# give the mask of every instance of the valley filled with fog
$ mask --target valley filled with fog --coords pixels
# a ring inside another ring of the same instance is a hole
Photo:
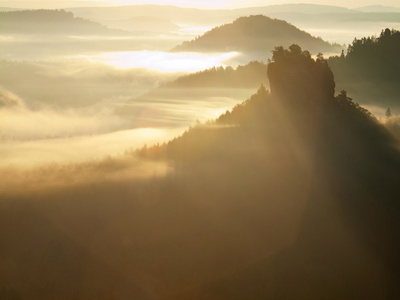
[[[22,7],[0,7],[0,239],[0,268],[0,300],[7,299],[292,299],[397,299],[400,262],[398,256],[399,237],[400,131],[400,30],[400,8],[380,6],[353,8],[306,4],[287,4],[231,9],[198,9],[164,5],[140,5],[105,7],[73,7],[27,10]]]
[[[250,96],[258,88],[257,83],[252,86],[239,87],[233,92],[226,87],[216,94],[208,93],[205,85],[178,94],[164,93],[146,102],[140,101],[144,94],[183,75],[221,66],[237,68],[254,60],[268,62],[273,47],[258,47],[257,51],[231,47],[225,51],[218,49],[201,53],[202,50],[171,52],[173,48],[186,40],[191,40],[223,22],[231,22],[242,15],[267,12],[273,17],[286,17],[301,29],[330,42],[341,44],[327,54],[339,54],[355,36],[378,34],[387,15],[377,14],[382,20],[367,21],[361,17],[350,22],[358,22],[357,27],[338,28],[336,23],[329,23],[319,17],[321,13],[331,16],[332,22],[339,12],[348,17],[349,11],[315,6],[309,13],[311,18],[302,17],[308,6],[268,6],[263,9],[224,11],[202,11],[165,7],[165,13],[161,16],[159,7],[96,8],[88,9],[81,8],[25,14],[20,12],[2,19],[4,25],[0,33],[1,52],[0,57],[1,70],[0,75],[1,97],[6,99],[1,110],[1,150],[5,157],[9,157],[10,165],[23,157],[34,156],[43,149],[50,149],[51,155],[45,155],[52,162],[66,162],[65,153],[56,154],[57,145],[65,143],[80,144],[79,139],[84,136],[94,141],[121,136],[123,140],[114,142],[115,147],[107,147],[108,154],[114,155],[124,151],[127,145],[125,135],[131,136],[130,147],[140,147],[145,143],[152,144],[157,140],[150,136],[142,137],[137,129],[152,129],[162,135],[160,142],[170,139],[198,121],[203,122],[216,117],[221,113]],[[84,154],[84,148],[94,149],[85,145],[75,150]],[[8,105],[7,98],[11,98],[15,105]],[[272,41],[271,45],[281,44],[277,41]],[[106,151],[95,151],[104,155]],[[7,165],[7,158],[1,165]]]

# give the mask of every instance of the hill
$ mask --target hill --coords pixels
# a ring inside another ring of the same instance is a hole
[[[71,12],[67,12],[63,10],[19,10],[17,11],[8,11],[0,12],[0,33],[5,34],[59,34],[63,35],[67,34],[78,35],[122,35],[127,34],[122,31],[110,29],[98,23],[80,18],[75,18]]]
[[[20,11],[25,9],[14,8],[2,7],[0,7],[0,8],[0,12],[11,11]]]
[[[370,13],[377,14],[372,19],[383,22],[387,21],[388,16],[382,13],[398,12],[398,8],[386,7],[367,7],[352,9],[336,6],[309,4],[282,4],[280,5],[270,5],[258,7],[252,7],[236,9],[222,9],[214,10],[185,8],[173,6],[161,5],[138,5],[114,7],[92,7],[68,8],[67,10],[72,12],[76,15],[88,19],[101,21],[120,19],[124,19],[140,17],[154,17],[159,18],[160,16],[178,23],[187,24],[191,26],[214,26],[223,23],[230,22],[242,16],[260,14],[287,20],[284,16],[289,16],[290,22],[294,22],[298,19],[302,21],[306,22],[308,18],[316,18],[323,23],[324,18],[339,21],[344,15],[357,16]],[[396,19],[399,20],[399,14]]]
[[[397,53],[400,46],[400,32],[397,30],[391,30],[387,28],[378,36],[365,37],[360,39],[354,39],[353,43],[348,46],[347,53],[339,56],[329,58],[329,63],[341,88],[348,90],[349,92],[363,100],[365,104],[375,105],[380,106],[386,109],[389,105],[397,111],[400,107],[400,103],[398,99],[400,94],[400,59]]]
[[[243,66],[239,66],[235,69],[231,67],[215,67],[202,71],[182,76],[171,82],[166,83],[161,87],[168,88],[256,88],[262,84],[267,84],[266,71],[267,73],[267,65],[261,62],[254,61]]]
[[[400,11],[400,7],[396,7],[379,5],[370,5],[368,6],[360,7],[355,9],[355,10],[364,12],[383,13],[399,13]]]
[[[381,29],[383,23],[385,27],[396,28],[400,21],[400,12],[389,12],[369,11],[365,12],[355,9],[348,9],[343,7],[308,4],[284,4],[282,5],[273,5],[227,10],[220,9],[216,10],[211,10],[184,8],[172,6],[152,5],[138,5],[118,7],[110,7],[104,8],[98,7],[70,8],[66,10],[73,12],[77,16],[112,26],[109,21],[123,20],[140,17],[150,17],[163,18],[175,24],[185,24],[185,27],[215,27],[226,23],[230,23],[240,17],[261,14],[273,18],[284,20],[310,33],[315,36],[320,36],[325,40],[337,42],[341,44],[351,42],[353,38],[377,32]],[[120,26],[121,30],[127,28]],[[165,33],[171,33],[166,30]]]
[[[335,81],[326,60],[320,55],[315,59],[295,44],[288,49],[276,47],[268,70],[271,92],[261,87],[256,94],[212,122],[194,127],[165,145],[148,147],[120,158],[67,166],[51,166],[24,173],[8,171],[0,183],[0,239],[2,246],[0,264],[0,291],[10,298],[51,299],[318,299],[399,299],[400,261],[398,254],[400,221],[399,214],[398,188],[400,181],[400,154],[395,140],[367,111],[352,101],[344,91],[335,96]]]
[[[226,24],[215,28],[194,40],[186,42],[172,49],[172,51],[226,52],[231,51],[245,52],[254,51],[259,51],[259,49],[273,49],[274,45],[280,44],[286,47],[294,43],[298,44],[309,49],[314,52],[337,52],[341,50],[341,46],[323,41],[321,38],[316,38],[307,33],[284,21],[273,19],[260,15],[255,16],[241,17],[230,24]]]
[[[240,269],[175,295],[171,299],[305,299],[324,297],[328,299],[351,299],[355,296],[366,299],[395,298],[400,294],[397,284],[400,274],[397,269],[400,263],[395,250],[399,246],[398,229],[394,234],[390,228],[400,228],[397,218],[400,211],[396,185],[400,182],[400,154],[395,148],[395,142],[388,132],[364,109],[350,99],[344,90],[335,97],[333,75],[322,56],[314,61],[307,51],[303,52],[295,45],[288,50],[279,47],[275,49],[273,60],[268,69],[271,93],[262,88],[251,98],[220,117],[215,123],[194,128],[175,140],[160,148],[150,149],[149,153],[173,158],[180,162],[180,176],[204,182],[206,174],[224,178],[223,185],[216,188],[216,199],[221,199],[225,188],[230,190],[226,203],[234,203],[239,197],[243,201],[238,209],[237,219],[239,223],[251,215],[253,219],[242,229],[253,228],[248,231],[275,245],[273,225],[286,230],[281,239],[289,238],[286,248]],[[262,222],[263,218],[272,220],[269,226]],[[272,218],[275,213],[283,217]],[[276,203],[282,206],[279,212]],[[381,276],[377,281],[377,271]]]

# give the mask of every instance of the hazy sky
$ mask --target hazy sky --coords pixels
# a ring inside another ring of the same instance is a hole
[[[0,6],[5,7],[43,8],[55,8],[81,6],[101,6],[118,5],[141,4],[167,4],[179,6],[205,8],[233,8],[255,6],[261,6],[274,4],[295,3],[311,3],[346,7],[353,8],[370,5],[383,5],[399,7],[400,5],[399,0],[354,0],[350,1],[346,0],[307,0],[303,1],[287,0],[114,0],[101,0],[71,1],[61,0],[17,0],[13,1],[9,0],[0,0]]]

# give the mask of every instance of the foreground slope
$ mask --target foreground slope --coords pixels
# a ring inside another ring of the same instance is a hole
[[[236,172],[241,173],[241,180],[234,181],[234,185],[245,185],[243,178],[253,177],[254,182],[247,195],[242,195],[242,201],[253,208],[254,217],[258,215],[259,206],[254,205],[253,200],[259,197],[269,204],[275,201],[286,208],[284,217],[286,230],[295,224],[298,231],[296,239],[283,250],[258,261],[238,272],[234,272],[219,280],[190,289],[174,299],[311,299],[315,298],[334,299],[396,299],[400,291],[398,287],[400,261],[396,253],[399,246],[399,215],[398,186],[400,179],[400,157],[392,137],[374,119],[369,112],[353,102],[344,91],[335,97],[333,76],[324,59],[311,60],[308,52],[302,52],[297,46],[291,46],[290,50],[276,48],[273,62],[269,67],[271,94],[262,89],[248,101],[222,116],[216,121],[214,129],[195,129],[167,145],[168,154],[191,163],[183,163],[182,172],[190,175],[196,167],[205,172],[214,168],[204,162],[228,166],[230,176]],[[265,189],[262,194],[256,194],[257,179],[265,183]],[[261,239],[268,240],[272,237],[262,233],[262,228],[257,229]],[[269,226],[283,225],[275,220]],[[303,210],[296,213],[287,207]]]
[[[24,173],[12,172],[1,181],[0,222],[0,284],[2,293],[15,297],[34,299],[347,299],[397,299],[399,295],[399,213],[398,188],[400,181],[400,154],[395,148],[397,143],[366,110],[353,103],[344,91],[334,97],[335,84],[332,73],[322,56],[313,61],[309,53],[294,45],[289,50],[277,47],[268,71],[272,93],[262,88],[251,98],[207,125],[197,126],[165,145],[142,149],[138,153],[141,160],[131,156],[71,166],[55,166]]]

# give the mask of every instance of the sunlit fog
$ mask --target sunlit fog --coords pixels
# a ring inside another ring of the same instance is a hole
[[[162,52],[141,51],[137,52],[124,52],[108,53],[92,56],[81,56],[90,62],[103,64],[113,66],[120,69],[145,68],[145,69],[164,72],[195,72],[210,68],[214,66],[226,66],[226,61],[238,54],[234,52],[214,55],[205,55],[201,53],[185,53],[181,54]]]
[[[346,299],[399,299],[400,191],[400,8],[396,1],[376,2],[312,1],[308,4],[277,1],[0,1],[0,300],[136,299],[141,300]]]

